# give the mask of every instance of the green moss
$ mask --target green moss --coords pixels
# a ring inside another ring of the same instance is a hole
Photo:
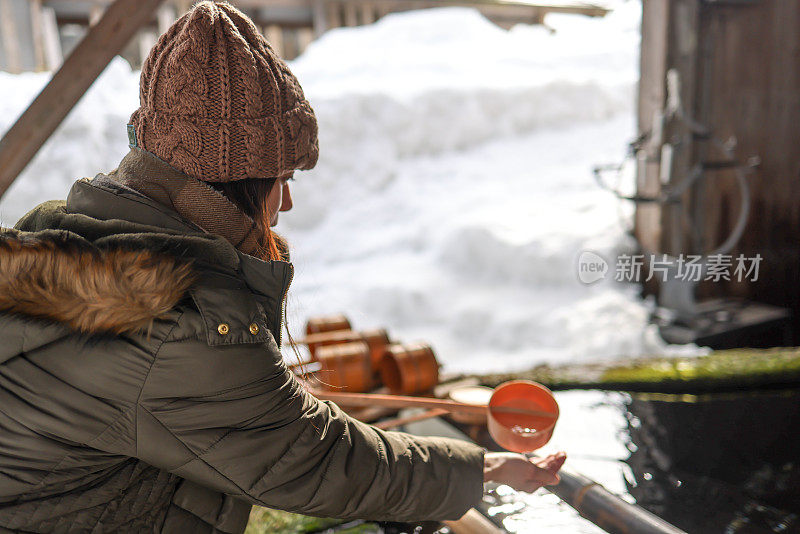
[[[288,534],[298,534],[316,532],[342,524],[346,521],[335,519],[316,518],[262,507],[253,507],[245,534],[271,534],[275,533]]]
[[[338,534],[380,534],[384,531],[377,525],[373,523],[364,523],[352,527],[339,529],[335,531]]]
[[[376,523],[346,521],[341,519],[319,518],[261,507],[253,506],[245,534],[305,534],[316,533],[330,530],[336,534],[381,534],[382,530]]]
[[[623,361],[553,367],[541,366],[523,372],[496,374],[478,376],[480,383],[493,387],[508,380],[525,379],[536,381],[556,390],[571,389],[602,389],[663,392],[695,392],[729,390],[745,387],[751,388],[784,386],[795,387],[800,385],[800,349],[794,348],[766,349],[739,349],[713,352],[707,356],[695,357],[668,357],[640,358]]]
[[[724,380],[741,379],[746,382],[755,377],[773,377],[783,378],[800,373],[800,350],[775,349],[766,351],[738,349],[714,352],[707,356],[693,357],[660,358],[652,360],[639,360],[629,365],[622,365],[606,369],[599,378],[602,382],[658,382],[666,380],[678,381],[715,380]]]

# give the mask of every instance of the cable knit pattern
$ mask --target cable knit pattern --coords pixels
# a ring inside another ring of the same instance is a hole
[[[295,77],[248,18],[228,3],[201,2],[179,19],[160,38],[143,65],[140,83],[140,107],[131,117],[139,146],[190,176],[207,182],[225,182],[248,178],[271,178],[285,175],[297,169],[313,169],[318,159],[317,121]]]

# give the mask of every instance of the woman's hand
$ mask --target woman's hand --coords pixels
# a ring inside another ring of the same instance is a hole
[[[546,457],[530,459],[520,454],[512,453],[486,453],[484,461],[484,482],[489,481],[507,485],[518,491],[533,492],[543,486],[557,484],[560,480],[557,473],[562,466],[566,459],[566,455],[563,451]]]

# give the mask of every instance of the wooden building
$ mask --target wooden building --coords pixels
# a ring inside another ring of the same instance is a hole
[[[750,204],[749,217],[740,238],[728,255],[762,256],[758,281],[702,282],[697,292],[700,297],[740,298],[786,308],[793,312],[793,344],[800,342],[800,137],[800,2],[781,0],[647,0],[643,2],[641,77],[638,104],[638,128],[641,135],[637,182],[638,195],[657,196],[677,187],[700,165],[704,165],[703,175],[673,203],[639,203],[636,214],[636,237],[646,250],[673,254],[707,254],[730,236],[742,209],[742,189],[737,181],[737,168],[723,162],[732,158],[745,174]],[[727,157],[720,145],[730,150]]]
[[[503,27],[508,28],[517,23],[542,23],[546,14],[552,12],[581,14],[587,16],[604,16],[608,10],[600,5],[576,0],[539,1],[531,0],[229,0],[249,15],[281,56],[289,60],[298,56],[313,39],[332,28],[370,24],[389,13],[446,6],[471,6],[477,8],[488,18]],[[112,0],[0,0],[0,70],[15,72],[34,70],[53,70],[101,16]],[[157,38],[178,17],[190,8],[194,0],[165,0],[151,19],[120,52],[137,69]]]

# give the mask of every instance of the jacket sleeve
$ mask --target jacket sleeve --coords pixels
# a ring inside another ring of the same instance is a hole
[[[384,432],[349,417],[333,404],[320,401],[306,392],[285,365],[272,337],[266,344],[209,346],[201,339],[167,339],[159,349],[136,407],[136,454],[142,460],[200,484],[260,505],[317,516],[382,520],[433,520],[456,519],[480,501],[483,485],[483,449],[472,444],[445,438],[422,438],[398,432]]]

